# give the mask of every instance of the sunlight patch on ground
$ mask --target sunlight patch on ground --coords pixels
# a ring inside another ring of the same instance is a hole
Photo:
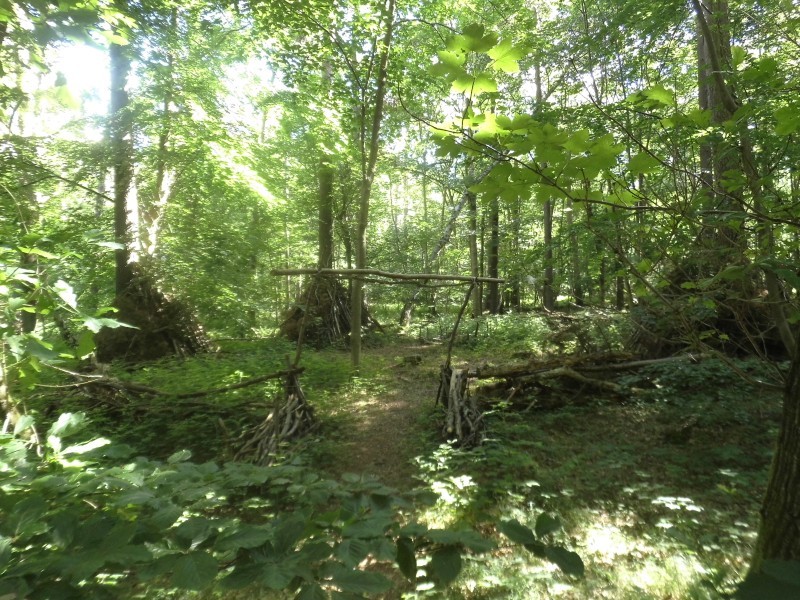
[[[634,547],[634,542],[617,527],[610,524],[606,524],[596,523],[587,528],[585,535],[585,545],[587,554],[596,555],[599,562],[612,562],[617,556],[630,554]]]
[[[683,554],[660,557],[656,555],[652,556],[640,563],[629,566],[620,565],[616,570],[617,587],[622,597],[671,598],[685,598],[692,597],[691,591],[701,586],[701,580],[707,575],[707,571],[694,557]]]

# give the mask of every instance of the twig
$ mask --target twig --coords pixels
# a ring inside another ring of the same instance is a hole
[[[452,351],[459,326],[461,320],[472,295],[472,292],[478,280],[477,278],[473,278],[471,284],[468,289],[454,325],[449,342],[446,360],[444,368],[450,368],[451,360]]]
[[[230,385],[204,390],[175,394],[133,382],[127,382],[103,376],[93,376],[70,372],[64,369],[58,369],[76,376],[90,378],[92,380],[66,386],[52,386],[37,383],[37,387],[52,388],[62,388],[77,387],[94,384],[114,389],[161,396],[167,396],[179,399],[195,398],[213,394],[222,393],[255,385],[269,380],[281,378],[302,373],[306,368],[292,368],[267,375],[252,378]]]

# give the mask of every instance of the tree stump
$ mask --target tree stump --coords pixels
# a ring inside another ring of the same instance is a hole
[[[438,401],[441,401],[445,409],[445,421],[443,429],[443,434],[447,440],[454,440],[456,445],[469,448],[479,445],[482,439],[484,430],[483,414],[478,407],[476,400],[469,392],[467,369],[455,369],[445,366],[442,370]]]

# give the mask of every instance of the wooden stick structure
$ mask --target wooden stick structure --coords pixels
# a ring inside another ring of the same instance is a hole
[[[273,463],[282,447],[291,442],[304,436],[315,429],[318,424],[313,408],[307,401],[297,376],[297,370],[290,370],[287,374],[282,395],[276,396],[274,408],[260,425],[242,435],[244,440],[235,456],[235,460],[251,462],[262,465],[268,465]]]

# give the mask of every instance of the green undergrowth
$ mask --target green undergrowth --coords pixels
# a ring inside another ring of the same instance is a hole
[[[395,433],[409,438],[409,457],[416,474],[413,486],[435,493],[436,502],[409,512],[407,516],[432,529],[476,530],[496,546],[490,551],[461,553],[456,571],[454,555],[439,555],[454,578],[449,589],[411,585],[394,577],[395,587],[379,598],[426,597],[461,599],[517,598],[710,599],[731,592],[744,575],[755,536],[759,508],[780,414],[780,394],[757,382],[777,380],[782,367],[751,360],[703,360],[696,362],[668,362],[608,375],[627,392],[623,397],[608,397],[587,389],[558,389],[547,392],[569,396],[561,408],[545,410],[528,401],[513,404],[484,397],[488,435],[481,446],[472,450],[459,450],[441,440],[438,410],[431,404],[414,415],[408,430]],[[301,384],[321,421],[320,427],[291,451],[294,463],[311,472],[342,478],[338,464],[369,401],[394,396],[423,378],[435,380],[446,351],[449,316],[436,322],[421,322],[403,331],[389,327],[368,337],[360,376],[352,378],[348,352],[341,348],[303,351]],[[75,391],[31,397],[30,406],[43,423],[58,411],[86,411],[96,430],[146,456],[162,460],[187,447],[198,461],[229,459],[240,431],[264,418],[279,390],[277,382],[245,388],[183,403],[167,397],[113,398],[90,401]],[[495,364],[578,353],[621,351],[626,334],[624,316],[597,311],[563,316],[531,314],[466,320],[460,328],[452,356],[456,364]],[[294,355],[294,345],[278,339],[220,342],[220,352],[195,358],[158,361],[128,369],[119,364],[110,366],[111,375],[173,393],[215,388],[281,370]],[[585,576],[558,569],[552,560],[541,560],[525,540],[544,514],[557,516],[562,527],[548,531],[548,547],[576,550],[585,565]],[[398,374],[398,361],[421,346],[428,349],[423,364]]]
[[[608,598],[621,599],[718,598],[732,590],[745,573],[756,534],[757,520],[780,415],[780,395],[759,385],[746,385],[722,361],[710,360],[694,364],[666,363],[626,375],[620,382],[640,391],[627,400],[598,397],[581,406],[568,405],[556,410],[523,410],[496,403],[488,419],[488,437],[480,448],[465,452],[445,445],[418,459],[423,480],[441,494],[439,503],[428,511],[428,518],[440,524],[492,522],[499,515],[514,516],[525,524],[542,511],[559,515],[565,524],[564,539],[586,562],[586,577],[579,581],[535,562],[523,553],[509,551],[475,557],[449,598]],[[775,377],[773,367],[749,360],[735,362],[734,367],[756,379]]]

